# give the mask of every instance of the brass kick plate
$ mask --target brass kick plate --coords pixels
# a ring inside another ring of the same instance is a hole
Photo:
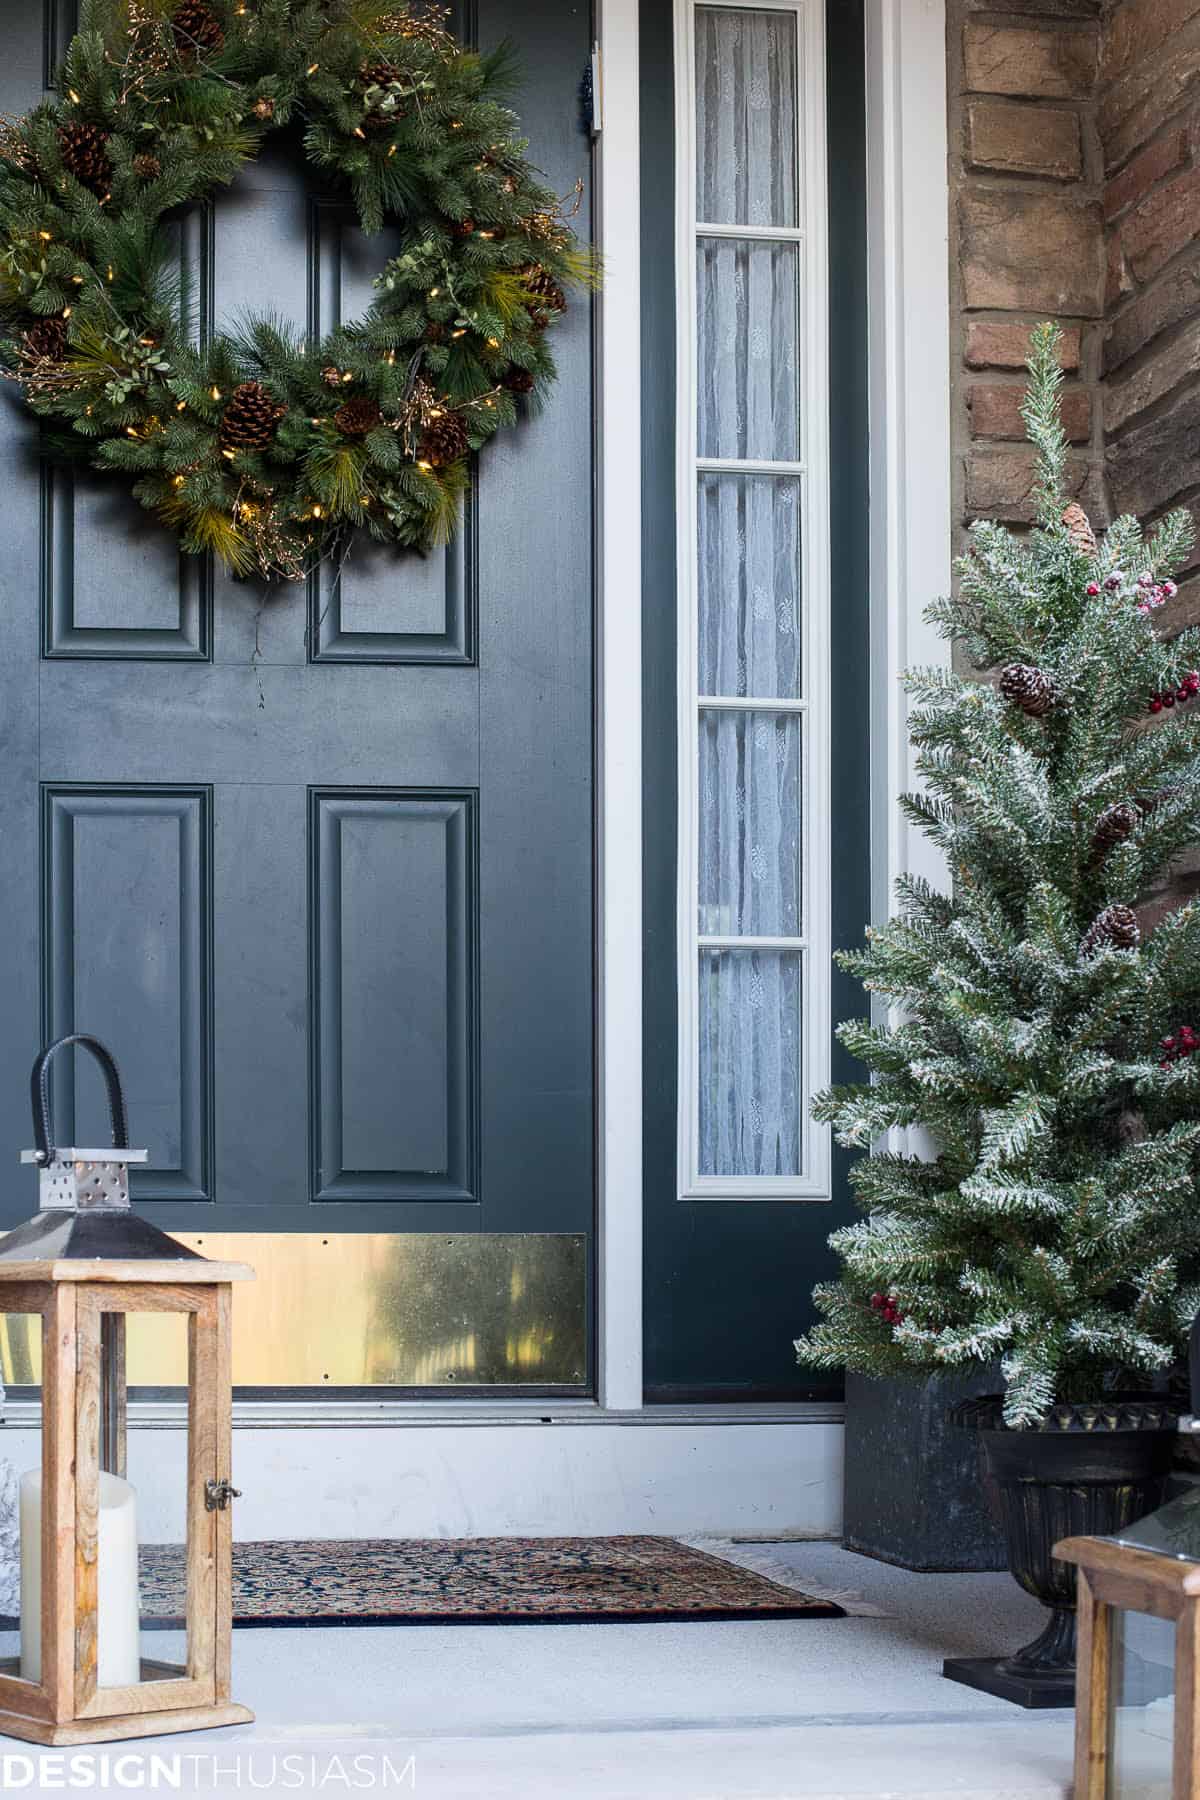
[[[256,1270],[256,1281],[239,1285],[234,1302],[233,1380],[238,1387],[447,1387],[485,1385],[580,1385],[586,1380],[586,1260],[583,1234],[363,1234],[175,1233],[180,1242],[212,1259],[246,1261]],[[130,1386],[179,1387],[186,1381],[184,1341],[171,1315],[138,1314],[127,1320],[127,1367]],[[31,1316],[0,1314],[0,1371],[7,1386],[40,1382],[40,1321]]]

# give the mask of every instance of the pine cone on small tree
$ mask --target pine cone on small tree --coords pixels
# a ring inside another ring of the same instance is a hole
[[[418,461],[437,469],[461,461],[468,453],[470,448],[467,427],[460,414],[447,408],[437,412],[426,421],[417,452]]]
[[[155,155],[148,152],[142,152],[134,156],[131,164],[133,171],[141,180],[150,181],[158,178],[162,171],[160,159]]]
[[[108,152],[109,133],[102,128],[89,123],[73,123],[58,128],[57,136],[63,164],[76,181],[99,197],[107,196],[111,187],[112,167]]]
[[[58,317],[49,317],[39,320],[25,331],[23,338],[24,347],[30,356],[57,361],[62,360],[68,348],[68,330],[66,321]]]
[[[1133,949],[1140,943],[1140,930],[1136,916],[1130,907],[1118,903],[1106,907],[1095,919],[1081,940],[1079,953],[1087,959],[1104,948]]]
[[[334,415],[334,425],[344,437],[365,437],[381,423],[382,413],[376,401],[368,395],[357,395],[346,401]]]
[[[999,686],[1003,697],[1031,717],[1040,718],[1048,714],[1058,703],[1058,691],[1051,677],[1035,667],[1024,664],[1010,664],[1002,671]]]
[[[1110,850],[1130,836],[1139,823],[1140,815],[1137,806],[1128,802],[1118,802],[1108,806],[1100,813],[1093,839],[1093,853],[1096,860],[1102,859]]]
[[[1073,548],[1081,555],[1090,559],[1096,555],[1098,546],[1092,526],[1084,509],[1076,502],[1071,502],[1062,513],[1062,522],[1066,529]]]
[[[240,383],[231,393],[223,411],[219,431],[219,439],[222,450],[255,452],[265,449],[273,440],[279,421],[286,411],[262,383],[254,381]]]
[[[186,57],[195,56],[204,52],[219,52],[225,45],[225,33],[220,21],[203,0],[183,0],[171,16],[170,23],[176,47],[180,54]]]

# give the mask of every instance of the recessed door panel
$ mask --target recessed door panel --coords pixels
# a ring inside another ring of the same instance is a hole
[[[474,1200],[477,1010],[474,979],[476,922],[474,799],[468,795],[316,794],[311,799],[313,1018],[314,1197],[319,1200]]]
[[[131,1191],[138,1200],[208,1200],[212,1125],[209,861],[210,797],[206,790],[171,792],[149,788],[46,790],[44,798],[43,986],[48,1038],[82,1028],[81,1021],[104,1020],[104,1036],[121,1068],[128,1106],[150,1151],[149,1167],[131,1169]],[[54,1066],[54,1119],[58,1142],[94,1146],[108,1142],[109,1124],[98,1084],[82,1060],[74,1074],[59,1059]]]
[[[311,655],[315,661],[422,662],[468,663],[474,656],[473,614],[475,567],[471,496],[467,493],[462,530],[451,543],[424,555],[407,557],[398,580],[395,554],[361,536],[348,559],[324,562],[309,581]],[[315,338],[352,321],[367,310],[374,295],[374,282],[387,258],[395,252],[399,235],[391,228],[368,240],[357,227],[352,213],[341,200],[316,199],[308,210],[308,329]]]

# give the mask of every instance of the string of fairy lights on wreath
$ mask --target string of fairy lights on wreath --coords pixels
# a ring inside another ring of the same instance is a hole
[[[297,580],[354,532],[424,552],[455,530],[472,454],[547,394],[556,375],[549,339],[572,290],[595,285],[596,262],[571,229],[581,190],[562,201],[537,176],[509,102],[516,70],[508,49],[482,55],[455,41],[443,7],[413,8],[376,0],[85,0],[53,97],[0,127],[0,358],[41,426],[48,454],[131,476],[134,494],[194,553],[213,552],[235,575]],[[201,340],[187,314],[171,218],[234,182],[271,133],[291,127],[319,176],[344,191],[366,232],[398,226],[401,246],[382,266],[369,310],[315,343],[281,318],[255,316]]]

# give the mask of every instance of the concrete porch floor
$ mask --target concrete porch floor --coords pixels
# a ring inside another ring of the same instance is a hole
[[[1031,1714],[942,1680],[943,1656],[1001,1654],[1033,1636],[1042,1612],[1004,1575],[915,1575],[856,1556],[831,1543],[769,1545],[769,1556],[825,1589],[854,1590],[889,1616],[771,1623],[238,1630],[234,1639],[235,1696],[256,1710],[256,1725],[117,1747],[107,1754],[182,1754],[185,1793],[411,1791],[434,1800],[839,1800],[843,1796],[953,1796],[961,1800],[1062,1800],[1071,1793],[1071,1713]],[[0,1751],[46,1755],[0,1739]],[[308,1786],[284,1777],[302,1767]],[[368,1757],[355,1780],[350,1759]],[[351,1777],[338,1778],[334,1757]]]

